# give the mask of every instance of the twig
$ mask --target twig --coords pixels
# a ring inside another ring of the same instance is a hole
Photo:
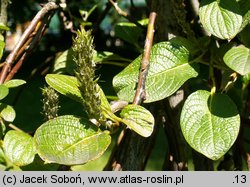
[[[35,32],[32,33],[33,38],[30,38],[30,40],[28,40],[24,46],[28,47],[21,57],[12,69],[7,76],[5,80],[5,82],[12,79],[13,77],[18,71],[21,67],[25,59],[30,55],[32,51],[39,42],[44,34],[44,32],[46,28],[47,24],[49,21],[51,17],[52,16],[46,16]],[[23,48],[22,46],[19,53],[22,52],[23,52]]]
[[[15,60],[21,55],[20,51],[24,50],[23,47],[23,45],[27,45],[28,47],[27,41],[29,41],[30,36],[34,36],[31,34],[38,29],[36,28],[39,27],[40,22],[45,16],[46,15],[52,11],[53,11],[59,8],[59,7],[56,3],[52,2],[48,2],[50,3],[45,4],[43,8],[39,11],[33,19],[28,27],[25,31],[17,44],[13,50],[6,59],[5,62],[5,64],[2,70],[0,77],[0,84],[2,84],[7,76],[8,72],[10,72],[12,66]]]
[[[143,26],[132,17],[126,12],[124,11],[119,7],[117,2],[113,0],[109,0],[109,3],[112,4],[114,8],[115,8],[119,15],[120,15],[127,19],[131,22],[137,25],[138,27],[143,28],[144,28]]]
[[[144,170],[147,160],[152,148],[152,145],[155,139],[157,130],[155,128],[150,138],[146,139],[131,131],[127,129],[124,129],[119,136],[117,144],[113,150],[109,160],[104,170],[113,170],[117,171],[126,170]],[[141,102],[144,97],[142,97],[141,91],[144,93],[146,77],[149,66],[150,56],[150,52],[152,45],[153,41],[154,29],[154,25],[156,17],[156,13],[152,12],[149,17],[149,23],[148,28],[145,45],[143,58],[141,66],[141,72],[139,76],[139,81],[137,89],[139,90],[137,95],[135,95],[134,104],[141,104]],[[157,108],[153,108],[154,114],[158,113],[156,109]],[[159,126],[154,127],[157,128]]]
[[[114,7],[118,13],[120,15],[126,17],[128,16],[128,13],[122,10],[118,5],[118,3],[113,1],[114,0],[109,0],[109,1]]]
[[[150,62],[150,53],[152,46],[154,34],[154,27],[156,16],[157,15],[155,12],[151,12],[149,18],[149,22],[148,26],[146,39],[145,42],[143,58],[142,59],[141,64],[140,75],[139,73],[138,83],[135,95],[133,102],[133,104],[139,104],[144,100],[146,99],[145,86],[146,78],[148,73]]]
[[[9,127],[13,129],[14,130],[21,132],[25,132],[13,124],[9,124]]]

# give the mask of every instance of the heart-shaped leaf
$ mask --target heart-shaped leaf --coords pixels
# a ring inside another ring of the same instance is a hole
[[[9,122],[13,122],[16,116],[15,110],[14,110],[12,106],[2,103],[0,103],[0,115],[4,120]]]
[[[122,118],[121,122],[122,122],[128,126],[130,128],[136,132],[140,135],[144,137],[148,137],[152,134],[154,127],[154,118],[152,114],[147,110],[143,107],[138,105],[130,104],[123,108],[120,114],[121,118]]]
[[[144,102],[148,103],[163,99],[171,95],[175,92],[189,79],[198,75],[197,71],[198,67],[196,63],[189,63],[189,52],[184,46],[180,44],[176,41],[171,41],[159,43],[153,46],[151,51],[150,62],[150,66],[146,80],[145,90],[146,92],[146,99]],[[114,77],[113,82],[113,86],[117,92],[119,99],[127,101],[132,101],[134,96],[140,68],[141,56],[136,59],[120,73]]]
[[[11,80],[10,80],[4,83],[4,85],[8,87],[8,88],[12,88],[20,86],[26,83],[26,81],[19,79],[13,79]]]
[[[34,136],[39,156],[46,162],[51,163],[55,163],[67,165],[71,165],[82,164],[95,159],[101,156],[107,148],[111,142],[111,138],[108,131],[101,131],[87,119],[79,118],[72,116],[66,115],[68,116],[61,116],[48,121],[38,128]]]
[[[238,2],[235,0],[202,0],[200,5],[199,14],[200,20],[203,25],[209,32],[217,37],[222,39],[226,39],[230,40],[240,31],[242,22],[242,17],[239,6]]]
[[[3,85],[0,85],[0,100],[4,98],[9,94],[9,90],[7,86]]]
[[[217,94],[211,95],[210,92],[203,90],[198,90],[190,95],[185,102],[181,114],[180,123],[183,134],[186,140],[192,148],[201,153],[207,157],[213,160],[217,160],[221,157],[228,151],[235,141],[238,135],[240,126],[240,117],[238,113],[237,108],[233,101],[225,94]]]
[[[233,70],[242,75],[246,75],[246,74],[250,73],[250,49],[245,47],[246,46],[241,45],[241,46],[231,48],[229,51],[227,51],[223,58],[225,64]]]
[[[11,131],[8,131],[4,138],[3,148],[6,155],[10,160],[13,163],[18,166],[22,166],[27,165],[33,162],[36,152],[35,143],[33,137],[23,132],[13,130],[9,130]]]

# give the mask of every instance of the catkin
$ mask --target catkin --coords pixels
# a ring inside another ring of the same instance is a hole
[[[95,63],[93,59],[95,51],[94,49],[93,42],[93,38],[91,35],[91,31],[86,31],[83,29],[79,30],[78,29],[77,35],[73,42],[74,60],[76,64],[75,74],[78,81],[79,86],[78,86],[82,96],[83,100],[83,105],[89,117],[92,118],[99,120],[102,118],[101,107],[100,108],[101,102],[99,91],[99,87],[97,83],[97,79],[95,75]]]

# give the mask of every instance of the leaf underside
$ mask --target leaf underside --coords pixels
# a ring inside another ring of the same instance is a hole
[[[128,126],[130,128],[139,134],[144,137],[148,137],[152,134],[154,127],[154,118],[152,114],[142,106],[136,105],[131,104],[124,107],[120,114],[120,115],[122,118],[122,122]]]

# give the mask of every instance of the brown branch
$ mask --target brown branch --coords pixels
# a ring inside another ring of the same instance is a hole
[[[128,13],[122,10],[118,5],[118,3],[112,0],[109,0],[109,1],[114,7],[118,13],[120,15],[126,17],[128,16]]]
[[[146,78],[148,73],[150,62],[150,52],[152,47],[154,34],[154,26],[157,13],[153,12],[151,13],[150,14],[148,28],[147,30],[147,34],[145,42],[143,58],[142,59],[141,64],[140,75],[139,73],[138,83],[134,99],[133,100],[133,104],[139,104],[145,100],[146,98],[145,90],[145,86]]]
[[[5,61],[5,64],[2,70],[0,77],[0,84],[4,83],[8,73],[11,71],[11,68],[13,64],[18,58],[22,53],[23,49],[24,50],[23,46],[25,45],[29,46],[29,40],[31,43],[30,37],[34,36],[32,33],[37,30],[37,27],[39,27],[40,21],[49,13],[59,8],[60,7],[56,4],[52,2],[48,2],[50,3],[45,4],[42,9],[38,12],[31,22],[27,29],[25,31],[17,44],[10,54],[8,56]]]
[[[44,20],[39,25],[36,30],[31,34],[32,36],[33,37],[29,39],[22,48],[21,48],[19,53],[21,53],[21,55],[23,51],[24,53],[23,54],[22,56],[15,65],[9,73],[6,78],[5,81],[11,80],[13,77],[18,71],[21,67],[25,59],[30,55],[32,51],[38,44],[44,34],[46,28],[49,21],[51,17],[52,16],[45,16]],[[23,50],[24,47],[26,48],[25,52]]]
[[[124,11],[119,7],[117,2],[115,1],[117,0],[109,0],[109,3],[116,9],[117,13],[125,18],[131,22],[137,25],[138,27],[143,28],[145,28],[131,16],[126,12]]]
[[[117,171],[126,170],[144,170],[151,151],[154,143],[157,132],[158,125],[155,125],[155,128],[152,134],[149,138],[145,138],[132,131],[128,129],[123,130],[120,135],[118,142],[113,151],[107,164],[103,170],[113,170]],[[140,71],[138,85],[133,104],[141,104],[142,100],[145,99],[145,83],[148,70],[149,69],[150,53],[153,41],[154,31],[154,25],[156,17],[156,13],[152,12],[149,17],[149,22],[144,51],[143,58],[141,64],[141,69]],[[157,108],[153,107],[151,111],[156,117],[158,113]]]

